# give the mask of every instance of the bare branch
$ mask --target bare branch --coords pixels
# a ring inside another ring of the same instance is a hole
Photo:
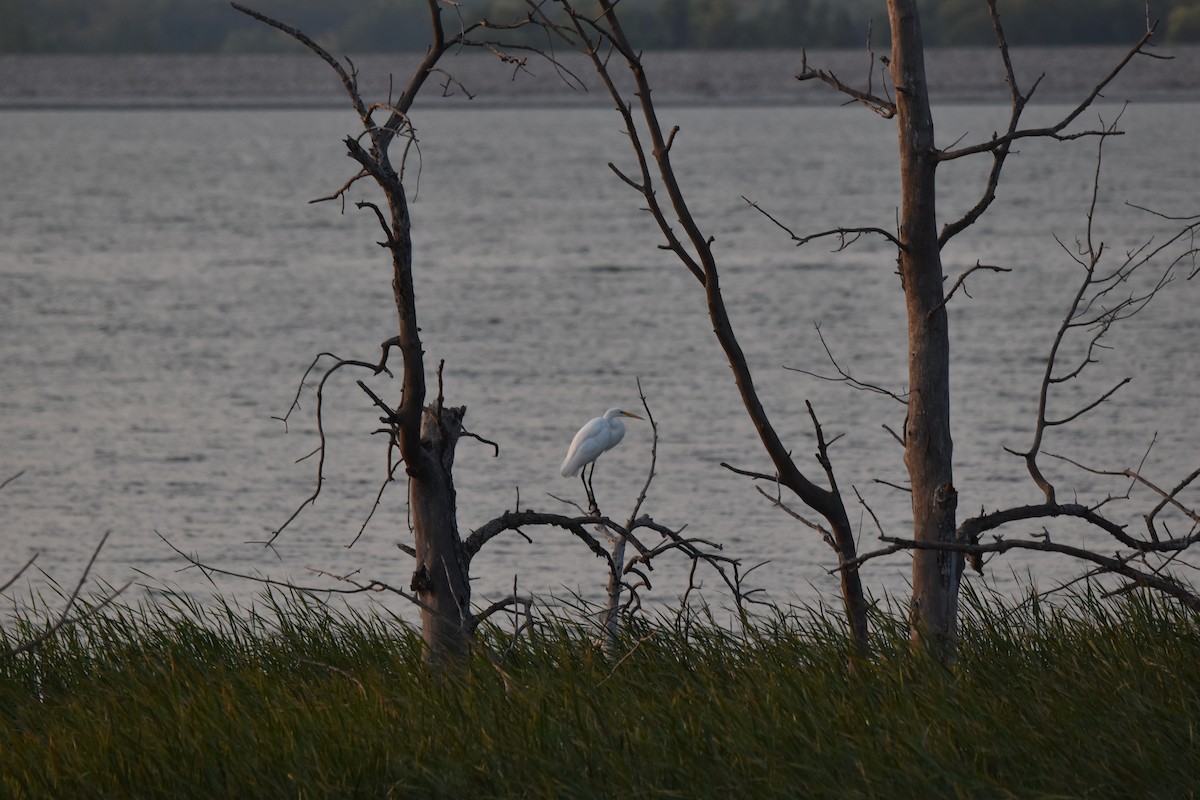
[[[599,526],[612,530],[619,530],[628,536],[630,532],[609,518],[592,516],[572,517],[556,514],[526,510],[506,512],[473,531],[462,544],[465,557],[469,560],[491,539],[504,532],[530,526],[548,526],[557,527],[570,533],[583,541],[594,554],[608,563],[611,569],[615,570],[610,554],[587,529],[592,526]]]
[[[1142,553],[1172,552],[1184,549],[1200,539],[1200,535],[1155,542],[1136,539],[1126,531],[1126,526],[1120,525],[1099,514],[1090,507],[1075,503],[1067,504],[1043,504],[1014,507],[980,515],[963,521],[959,526],[956,533],[959,541],[977,542],[982,534],[1013,522],[1062,517],[1079,519],[1108,534],[1129,549]]]
[[[492,603],[479,611],[472,614],[469,623],[469,630],[473,632],[484,622],[494,614],[507,609],[519,606],[525,609],[527,623],[519,627],[514,633],[514,637],[531,624],[530,617],[534,599],[527,597],[520,597],[514,594]]]
[[[654,417],[643,389],[639,378],[636,379],[639,395],[646,418],[651,427],[652,435],[650,458],[646,478],[630,512],[626,525],[627,529],[632,529],[643,505],[647,498],[650,487],[656,474],[658,439],[658,424]]]
[[[905,486],[884,480],[885,479],[874,478],[873,482],[883,485],[901,492],[911,494],[912,490],[910,487]]]
[[[808,68],[806,52],[802,50],[802,62],[801,71],[795,76],[798,81],[819,80],[851,98],[851,102],[857,102],[886,119],[894,118],[897,110],[895,104],[889,97],[880,97],[874,94],[871,88],[874,70],[875,58],[871,42],[871,34],[868,30],[867,44],[869,59],[867,74],[867,90],[860,90],[842,82],[834,73],[823,70]],[[886,68],[886,59],[881,59]]]
[[[1011,150],[1012,140],[1002,140],[993,133],[992,141],[993,147],[990,151],[993,161],[982,196],[973,207],[959,219],[944,226],[939,236],[939,247],[944,247],[948,240],[975,222],[995,200],[996,192],[1005,161]],[[988,8],[1005,72],[1005,79],[1010,91],[1011,111],[1006,135],[1010,137],[1014,135],[1019,125],[1019,121],[1025,107],[1041,79],[1036,80],[1028,95],[1022,95],[1018,88],[1006,40],[994,0],[988,0]]]
[[[360,118],[365,121],[368,117],[368,112],[359,93],[356,75],[353,71],[349,72],[323,48],[302,32],[292,27],[261,13],[241,5],[236,2],[231,2],[232,7],[242,13],[281,31],[298,41],[326,62],[335,72],[341,80]]]
[[[769,475],[764,473],[746,470],[735,467],[725,462],[720,462],[720,466],[728,470],[737,474],[759,480],[766,480],[778,485],[779,481],[778,475]]]
[[[904,439],[894,431],[891,427],[886,424],[881,424],[881,427],[890,434],[895,441],[903,448],[905,445]]]
[[[886,239],[899,249],[903,250],[904,246],[894,234],[884,229],[876,227],[855,227],[849,228],[841,227],[804,236],[798,235],[774,216],[761,207],[758,203],[749,199],[743,195],[742,199],[749,205],[786,233],[795,242],[797,247],[802,246],[817,239],[837,236],[839,240],[838,247],[832,252],[839,252],[846,249],[853,244],[862,236],[868,234],[879,235]]]
[[[1110,397],[1123,386],[1131,382],[1132,378],[1126,377],[1094,401],[1066,417],[1052,420],[1045,420],[1045,426],[1056,426],[1066,424],[1074,420],[1097,407]]]
[[[338,189],[329,195],[318,197],[308,201],[311,204],[315,204],[339,199],[343,201],[343,210],[344,206],[345,195],[354,184],[359,180],[370,175],[366,170],[361,170],[349,179]]]
[[[847,564],[846,568],[858,566],[871,559],[905,550],[936,550],[979,555],[990,553],[1002,553],[1017,549],[1062,554],[1078,560],[1095,564],[1101,572],[1117,574],[1136,585],[1155,590],[1175,598],[1192,611],[1200,613],[1200,597],[1186,585],[1171,578],[1137,569],[1130,565],[1129,560],[1118,555],[1107,556],[1085,548],[1062,544],[1044,539],[1034,540],[1004,539],[984,544],[968,544],[960,542],[918,541],[883,537],[890,546],[858,556],[855,564]]]
[[[318,448],[314,451],[318,456],[316,485],[311,495],[301,503],[291,515],[265,541],[264,546],[271,546],[278,537],[300,514],[304,509],[316,501],[324,485],[324,469],[327,443],[324,428],[323,410],[325,385],[335,372],[344,367],[356,367],[368,369],[377,374],[383,370],[383,361],[378,365],[360,361],[343,359],[331,353],[325,352],[318,354],[305,372],[295,398],[287,413],[282,417],[276,417],[286,424],[291,412],[299,407],[298,398],[305,385],[304,381],[322,357],[334,358],[335,363],[326,370],[318,383],[316,392],[317,402],[315,417],[319,440]],[[364,384],[358,383],[379,404],[390,413],[391,409],[384,405]],[[384,359],[387,352],[385,342]]]
[[[1176,500],[1178,494],[1194,482],[1200,475],[1200,469],[1195,470],[1180,481],[1175,487],[1168,491],[1161,488],[1141,474],[1140,469],[1107,470],[1090,467],[1068,457],[1048,452],[1048,456],[1061,460],[1087,472],[1098,475],[1128,477],[1136,484],[1141,484],[1159,496],[1161,500],[1145,517],[1149,533],[1156,544],[1162,541],[1153,521],[1165,507],[1169,505],[1200,526],[1200,513]],[[1175,543],[1180,540],[1168,540]]]
[[[1154,33],[1154,26],[1149,26],[1145,33],[1113,68],[1072,111],[1053,126],[1033,129],[1020,129],[1019,124],[1023,111],[1039,85],[1041,78],[1036,79],[1028,92],[1023,95],[1018,86],[1006,39],[997,9],[995,0],[988,0],[989,13],[1004,67],[1006,83],[1010,91],[1011,109],[1008,125],[1004,135],[994,133],[989,141],[958,149],[951,147],[936,154],[942,162],[967,156],[986,153],[992,156],[993,161],[982,195],[975,205],[960,218],[944,226],[939,236],[939,246],[943,248],[951,238],[973,224],[995,200],[997,188],[1002,170],[1014,142],[1024,138],[1047,138],[1062,141],[1089,136],[1106,137],[1122,133],[1111,126],[1096,130],[1067,134],[1061,133],[1100,96],[1102,91],[1126,66],[1137,54],[1152,55],[1144,50]]]
[[[2,490],[6,487],[11,483],[15,481],[25,474],[25,470],[22,470],[3,480],[3,482],[0,482],[0,490]]]
[[[1012,272],[1011,268],[1002,267],[991,265],[984,265],[977,261],[975,265],[961,274],[956,280],[949,291],[938,305],[929,312],[930,315],[945,307],[951,298],[958,289],[962,287],[965,295],[970,296],[965,287],[965,282],[967,277],[976,271],[981,270],[987,270],[995,272]]]
[[[1105,77],[1095,85],[1086,97],[1054,125],[1028,129],[1014,129],[1003,135],[994,137],[989,141],[953,150],[942,151],[937,154],[939,161],[947,161],[971,155],[986,153],[996,153],[999,149],[1010,147],[1012,143],[1021,139],[1038,137],[1064,141],[1093,136],[1105,137],[1119,134],[1121,132],[1107,128],[1064,134],[1064,130],[1092,105],[1102,92],[1124,69],[1136,55],[1151,55],[1144,50],[1156,31],[1153,25],[1135,43]],[[1022,97],[1027,102],[1033,92]],[[994,0],[988,4],[994,5]],[[950,238],[943,232],[945,238]]]
[[[785,370],[797,372],[824,381],[838,383],[844,383],[854,389],[882,395],[890,398],[906,406],[908,393],[898,394],[875,384],[864,382],[855,378],[850,374],[838,363],[822,333],[820,323],[813,323],[820,341],[830,362],[835,368],[839,377],[830,377],[799,368],[783,366]]]
[[[1175,487],[1168,491],[1164,491],[1146,479],[1139,472],[1127,470],[1126,475],[1143,484],[1160,495],[1162,499],[1146,516],[1146,523],[1149,531],[1155,540],[1159,539],[1154,521],[1157,516],[1166,506],[1170,505],[1185,515],[1195,523],[1200,524],[1200,515],[1194,510],[1184,506],[1176,498],[1181,491],[1186,488],[1200,476],[1200,469],[1197,469],[1180,481]]]
[[[403,463],[401,459],[390,464],[385,478],[378,489],[371,508],[355,536],[350,543],[346,545],[347,549],[352,548],[362,536],[366,528],[372,519],[380,504],[384,493],[387,487],[393,482],[395,470]],[[389,447],[389,461],[392,447]]]
[[[836,549],[832,534],[828,529],[797,512],[784,502],[781,493],[770,494],[760,486],[755,486],[756,490],[773,505],[798,522],[821,535],[822,540]]]
[[[1095,170],[1093,178],[1091,200],[1087,216],[1086,261],[1080,260],[1084,267],[1083,277],[1054,335],[1046,360],[1038,395],[1035,424],[1032,443],[1026,452],[1017,454],[1025,459],[1027,470],[1035,483],[1043,493],[1047,506],[1056,506],[1056,490],[1040,469],[1037,460],[1047,428],[1069,422],[1107,399],[1121,384],[1111,390],[1097,401],[1068,418],[1051,422],[1046,415],[1051,386],[1056,383],[1055,373],[1059,351],[1068,332],[1073,326],[1080,308],[1089,289],[1094,285],[1096,268],[1103,249],[1094,245],[1092,237],[1092,227],[1099,190],[1104,138],[1098,144]],[[1080,367],[1071,373],[1070,377],[1075,377],[1090,360],[1091,346],[1088,353]],[[1098,341],[1098,335],[1091,343]],[[1101,331],[1107,330],[1106,324]]]
[[[0,585],[0,593],[7,591],[35,562],[41,553],[35,553],[2,585]]]
[[[876,514],[859,492],[856,487],[852,487],[856,497],[860,503],[872,519],[881,538],[885,536],[885,533],[881,524]]]
[[[293,582],[216,567],[201,561],[197,556],[184,552],[160,532],[154,531],[163,542],[189,565],[186,569],[194,568],[200,570],[205,576],[218,575],[251,581],[266,586],[278,587],[313,595],[350,595],[377,592],[387,592],[403,598],[417,606],[429,609],[414,595],[380,581],[373,580],[361,582],[354,580],[352,575],[338,575],[321,570],[309,569],[314,574],[333,578],[338,581],[350,584],[352,588],[324,587],[312,587],[300,585]]]
[[[483,444],[491,446],[493,449],[493,457],[498,457],[500,452],[499,444],[480,435],[470,431],[465,428],[461,428],[460,432],[462,436],[465,436],[476,440]]]

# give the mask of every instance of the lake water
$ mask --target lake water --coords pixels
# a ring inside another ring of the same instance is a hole
[[[215,566],[321,586],[332,581],[311,571],[352,572],[407,587],[411,564],[395,547],[408,539],[403,487],[392,489],[352,549],[387,467],[376,414],[348,372],[326,386],[327,482],[321,497],[268,551],[257,545],[312,492],[316,440],[311,387],[287,428],[274,418],[286,412],[306,366],[322,350],[371,361],[394,329],[389,270],[370,214],[306,201],[333,191],[352,173],[340,143],[356,123],[318,76],[325,66],[303,58],[0,59],[0,176],[0,479],[26,471],[0,493],[4,535],[0,572],[6,575],[36,551],[44,571],[70,585],[105,530],[113,531],[94,573],[98,580],[210,593],[214,587],[162,544],[156,532]],[[747,565],[766,562],[751,578],[776,601],[836,599],[829,549],[718,464],[767,469],[707,320],[699,285],[663,251],[638,200],[605,166],[631,162],[612,110],[549,90],[510,100],[426,102],[416,117],[421,147],[409,160],[420,320],[429,364],[443,360],[446,401],[468,406],[467,428],[500,445],[500,454],[469,438],[460,443],[456,472],[463,533],[514,506],[567,511],[550,493],[580,500],[579,482],[558,477],[558,465],[575,429],[610,406],[638,407],[638,377],[660,426],[658,473],[645,509],[658,521],[718,542]],[[799,233],[846,225],[894,226],[897,191],[894,126],[859,108],[843,108],[792,81],[797,54],[676,54],[664,60],[664,123],[681,127],[673,153],[698,221],[715,239],[730,309],[777,427],[817,478],[806,398],[837,442],[832,454],[842,488],[857,487],[890,534],[908,535],[906,497],[878,481],[904,482],[900,450],[882,426],[902,427],[902,406],[782,368],[832,373],[814,327],[859,378],[902,391],[905,382],[903,305],[890,248],[868,239],[837,255],[818,242],[799,249],[741,198],[745,194]],[[1009,274],[977,273],[951,303],[956,474],[961,514],[1040,499],[1020,462],[1002,449],[1028,447],[1043,357],[1080,272],[1064,249],[1084,234],[1097,148],[1089,142],[1025,142],[1010,161],[995,209],[945,251],[951,276],[978,262],[1012,268]],[[1107,469],[1136,465],[1157,433],[1145,472],[1165,487],[1196,468],[1200,337],[1196,282],[1177,281],[1144,314],[1113,331],[1099,363],[1053,399],[1053,414],[1069,414],[1127,376],[1135,379],[1108,404],[1051,435],[1045,449]],[[1114,257],[1180,226],[1129,208],[1127,202],[1182,216],[1200,213],[1196,49],[1152,63],[1080,120],[1114,119],[1128,96],[1123,135],[1106,144],[1095,231]],[[474,564],[478,601],[512,591],[595,594],[604,584],[600,561],[557,531],[494,540]],[[934,114],[941,143],[979,140],[1005,124],[1005,104],[981,73],[983,57],[959,51],[935,62],[953,80]],[[621,446],[601,459],[595,482],[603,508],[622,518],[646,475],[649,427],[633,421]],[[1049,556],[992,561],[988,579],[1007,592],[1031,575],[1044,587],[1080,573],[1079,565]],[[976,201],[987,163],[945,165],[938,203],[947,221]],[[1061,496],[1092,503],[1126,487],[1048,460]],[[1111,51],[1032,52],[1070,75],[1103,75]],[[863,577],[875,595],[906,590],[906,557],[870,564]],[[670,602],[687,575],[684,563],[663,560],[652,598]],[[1135,527],[1153,502],[1143,490],[1114,511]],[[1029,108],[1030,125],[1057,119],[1067,107],[1053,102]],[[255,584],[222,578],[217,591],[250,601]],[[1055,528],[1058,537],[1112,550],[1097,534]],[[870,517],[854,505],[864,550],[877,540]],[[1079,87],[1067,82],[1047,93],[1053,101]],[[705,577],[710,599],[723,602],[714,577]],[[368,380],[386,398],[399,387]],[[387,70],[367,58],[363,75]]]

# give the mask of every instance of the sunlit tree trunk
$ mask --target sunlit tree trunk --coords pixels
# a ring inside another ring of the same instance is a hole
[[[896,92],[902,198],[901,202],[899,267],[906,300],[908,327],[910,392],[904,438],[904,458],[910,479],[915,540],[919,542],[949,542],[954,540],[957,494],[953,484],[950,412],[948,317],[943,304],[943,273],[937,232],[934,131],[925,72],[921,29],[916,0],[888,0],[893,49],[890,68]],[[963,557],[945,550],[919,549],[913,552],[912,637],[943,657],[951,654],[956,631],[957,601]]]
[[[461,655],[467,647],[470,606],[469,560],[464,553],[457,525],[456,498],[452,470],[455,445],[460,433],[464,408],[444,408],[428,407],[423,414],[421,446],[426,458],[425,468],[410,474],[410,510],[414,533],[416,565],[411,587],[422,604],[421,619],[423,638],[428,647],[431,659],[437,661]]]

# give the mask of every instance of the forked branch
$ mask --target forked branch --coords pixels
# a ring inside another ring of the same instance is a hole
[[[777,473],[779,482],[829,522],[843,561],[853,556],[855,544],[842,498],[837,491],[820,487],[798,468],[764,408],[745,355],[728,314],[720,284],[720,276],[710,237],[704,234],[689,207],[671,159],[677,128],[667,135],[657,113],[650,82],[638,51],[629,41],[622,26],[617,1],[599,0],[600,13],[597,17],[576,8],[573,0],[561,0],[560,5],[567,15],[569,28],[547,26],[589,59],[622,120],[637,166],[637,175],[623,179],[639,193],[665,240],[665,249],[672,251],[703,287],[712,328],[730,366],[744,406]],[[865,645],[867,634],[866,603],[857,571],[850,569],[843,572],[843,597],[854,638]],[[632,97],[628,97],[614,84],[612,57],[631,72],[633,84]],[[526,0],[534,14],[545,16],[537,0]],[[675,232],[676,222],[683,234]]]
[[[1079,254],[1069,254],[1083,268],[1080,281],[1052,338],[1038,392],[1033,437],[1029,448],[1022,452],[1006,448],[1009,452],[1024,458],[1029,474],[1044,496],[1046,505],[1056,506],[1056,489],[1040,468],[1038,460],[1048,429],[1068,424],[1108,401],[1131,378],[1124,378],[1096,398],[1070,413],[1056,418],[1049,416],[1048,407],[1053,389],[1062,384],[1078,379],[1089,365],[1096,363],[1095,353],[1101,339],[1116,323],[1129,319],[1143,310],[1172,280],[1181,257],[1172,258],[1140,293],[1131,291],[1127,296],[1114,299],[1113,294],[1118,288],[1127,287],[1138,271],[1149,268],[1170,248],[1185,240],[1190,242],[1195,226],[1188,226],[1157,246],[1147,245],[1129,252],[1117,268],[1106,274],[1099,271],[1106,248],[1096,237],[1096,211],[1099,197],[1104,138],[1100,138],[1098,146],[1085,234],[1079,244]],[[1081,329],[1090,331],[1078,363],[1065,369],[1060,367],[1060,354],[1068,336],[1073,332]],[[1194,252],[1190,244],[1186,250]]]
[[[885,119],[895,118],[897,107],[887,91],[887,81],[889,77],[886,58],[879,58],[881,75],[883,79],[885,96],[881,97],[874,93],[873,82],[876,60],[873,48],[873,25],[869,24],[867,36],[867,52],[868,56],[867,83],[865,90],[861,90],[844,83],[831,71],[809,68],[806,51],[802,51],[802,62],[801,71],[794,77],[801,82],[815,79],[825,83],[839,92],[851,98],[850,102],[857,102]]]
[[[1115,128],[1105,127],[1095,130],[1065,133],[1066,129],[1101,96],[1102,91],[1118,76],[1138,54],[1152,56],[1145,49],[1154,35],[1155,27],[1151,24],[1140,38],[1080,102],[1056,123],[1050,126],[1021,129],[1020,124],[1022,114],[1044,76],[1039,76],[1024,94],[1018,85],[1007,42],[995,0],[987,0],[989,13],[996,39],[996,45],[1002,60],[1011,103],[1008,124],[1003,134],[996,133],[987,141],[964,147],[937,152],[938,161],[948,161],[972,155],[986,154],[992,156],[992,164],[980,199],[958,219],[943,226],[939,236],[939,246],[944,247],[951,238],[975,223],[996,199],[996,192],[1004,165],[1014,143],[1022,139],[1041,138],[1063,141],[1094,136],[1104,137],[1121,134]]]

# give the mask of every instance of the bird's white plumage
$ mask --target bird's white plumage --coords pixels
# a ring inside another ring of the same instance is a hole
[[[590,419],[574,436],[561,468],[562,477],[569,477],[577,475],[581,469],[598,458],[601,454],[614,447],[622,440],[626,429],[620,417],[643,418],[619,408],[611,408],[603,416]]]

